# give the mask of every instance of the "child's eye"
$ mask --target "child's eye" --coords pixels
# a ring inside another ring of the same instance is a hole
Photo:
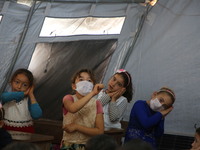
[[[161,98],[159,99],[160,103],[163,103],[165,101]]]
[[[118,83],[118,86],[120,87],[124,86],[120,83]]]
[[[23,84],[24,87],[27,87],[29,85],[27,84]]]
[[[92,80],[87,80],[90,82],[92,82]]]
[[[17,84],[19,84],[19,81],[13,81]]]

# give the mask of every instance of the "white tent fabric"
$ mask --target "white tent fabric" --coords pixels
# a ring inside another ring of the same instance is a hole
[[[122,67],[129,71],[133,78],[133,82],[135,89],[135,95],[125,115],[124,120],[128,120],[130,111],[134,102],[138,99],[149,99],[152,92],[163,86],[171,87],[176,92],[176,101],[174,105],[174,110],[167,116],[165,126],[165,132],[175,134],[193,135],[194,131],[194,124],[198,122],[200,127],[200,93],[198,88],[200,84],[200,58],[200,36],[199,32],[200,20],[200,0],[159,0],[157,4],[152,8],[150,8],[146,18],[142,24],[142,18],[146,13],[147,7],[132,2],[126,3],[108,3],[88,2],[82,3],[78,1],[76,3],[65,0],[65,2],[41,2],[37,3],[32,7],[15,3],[10,1],[0,2],[0,10],[2,17],[0,25],[0,87],[4,90],[4,85],[13,70],[23,67],[28,68],[37,43],[67,42],[71,41],[88,40],[94,40],[117,39],[118,43],[117,47],[109,63],[103,82],[106,83],[115,70]],[[87,35],[65,37],[43,38],[39,37],[45,16],[49,17],[62,18],[85,17],[89,16],[100,17],[114,17],[125,16],[126,18],[120,35],[87,36]]]

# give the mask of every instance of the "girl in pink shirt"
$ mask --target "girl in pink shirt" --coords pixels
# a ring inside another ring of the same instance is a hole
[[[93,97],[98,94],[103,87],[103,84],[95,84],[95,80],[93,74],[90,70],[86,69],[83,69],[76,73],[72,79],[72,89],[76,91],[74,95],[66,95],[63,99],[63,136],[61,144],[61,149],[64,150],[84,150],[86,142],[94,135],[103,134],[104,132],[103,110],[100,101],[97,100]]]

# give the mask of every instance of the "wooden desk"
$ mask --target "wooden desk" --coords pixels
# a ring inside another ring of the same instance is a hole
[[[13,140],[16,141],[28,142],[37,144],[41,149],[42,150],[50,150],[51,146],[51,144],[54,138],[53,136],[49,136],[40,134],[35,134],[23,132],[15,131],[8,131],[11,135]]]
[[[104,134],[110,135],[111,136],[116,140],[119,145],[123,144],[122,143],[121,141],[124,134],[124,129],[114,128],[105,128],[104,130]]]

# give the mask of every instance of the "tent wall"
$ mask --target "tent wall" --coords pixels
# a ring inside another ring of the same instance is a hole
[[[126,69],[132,72],[134,84],[136,88],[135,99],[150,99],[151,93],[163,86],[171,87],[176,92],[176,99],[173,110],[166,118],[165,131],[166,131],[178,134],[184,133],[193,135],[194,131],[194,124],[197,123],[200,127],[200,98],[199,88],[200,83],[200,79],[199,75],[200,71],[199,64],[200,66],[200,36],[199,32],[200,20],[200,2],[196,0],[191,1],[187,0],[180,1],[174,0],[168,1],[159,1],[153,9],[149,13],[139,37],[126,66]],[[129,114],[127,110],[126,120],[128,118]],[[130,110],[132,106],[130,105]]]
[[[160,0],[150,11],[140,33],[136,43],[133,47],[130,56],[126,56],[127,52],[130,47],[139,28],[139,22],[142,16],[145,12],[146,8],[138,4],[132,3],[71,3],[69,2],[65,3],[47,2],[37,3],[34,9],[34,12],[31,18],[30,24],[21,48],[19,56],[15,64],[14,69],[22,67],[28,68],[31,58],[37,43],[75,41],[81,40],[104,39],[118,39],[118,45],[116,50],[112,57],[103,81],[105,84],[115,70],[121,67],[126,57],[128,57],[128,61],[125,65],[125,69],[131,73],[135,90],[134,98],[127,111],[124,120],[128,120],[130,111],[134,102],[138,99],[150,99],[151,93],[163,86],[171,87],[175,91],[177,99],[174,105],[174,110],[167,116],[165,128],[166,132],[170,132],[176,134],[188,134],[193,135],[194,131],[193,125],[200,122],[199,116],[200,112],[199,108],[200,106],[199,99],[200,95],[198,89],[200,82],[199,74],[200,70],[198,66],[200,65],[199,57],[200,37],[199,31],[200,21],[200,4],[199,0],[169,0],[171,1]],[[51,38],[41,38],[39,35],[45,16],[54,17],[70,17],[97,16],[101,17],[126,16],[126,19],[120,35],[86,36],[57,37]],[[20,38],[24,30],[29,13],[31,9],[30,7],[14,3],[8,2],[9,6],[1,3],[1,13],[3,16],[0,26],[0,86],[1,87],[6,76],[6,74],[11,63]]]

